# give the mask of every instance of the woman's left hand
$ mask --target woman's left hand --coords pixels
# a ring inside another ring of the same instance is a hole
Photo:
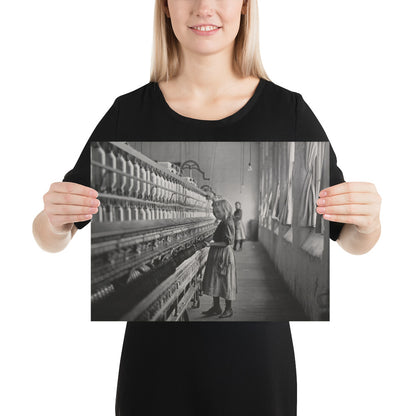
[[[324,189],[320,191],[316,210],[319,214],[323,214],[323,218],[330,221],[353,224],[359,233],[370,234],[377,230],[380,226],[380,209],[382,200],[376,189],[374,184],[366,182],[345,182]]]

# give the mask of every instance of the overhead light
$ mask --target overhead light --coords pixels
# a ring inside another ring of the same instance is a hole
[[[249,172],[252,171],[251,160],[251,143],[252,145],[251,141],[249,144],[250,154],[249,159],[248,170]]]

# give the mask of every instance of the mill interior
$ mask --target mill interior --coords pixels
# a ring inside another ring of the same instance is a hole
[[[223,199],[229,200],[234,212],[237,200],[241,205],[245,239],[239,249],[234,250],[236,265],[238,294],[233,304],[234,315],[226,320],[244,321],[329,320],[329,253],[328,226],[314,210],[314,202],[320,189],[329,185],[327,143],[311,142],[262,142],[258,141],[236,142],[185,142],[141,141],[137,142],[93,142],[91,146],[91,186],[99,192],[100,208],[91,223],[91,320],[160,321],[204,321],[217,319],[204,316],[201,311],[211,306],[213,298],[200,291],[209,249],[207,243],[211,240],[219,221],[213,214],[212,201]]]

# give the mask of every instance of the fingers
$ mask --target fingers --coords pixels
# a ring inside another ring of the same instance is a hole
[[[346,205],[322,206],[317,207],[316,210],[319,214],[336,214],[357,215],[371,215],[374,209],[370,205],[362,204],[348,204]]]
[[[324,214],[323,218],[330,221],[348,224],[353,224],[357,229],[360,233],[368,234],[374,231],[380,227],[380,223],[374,216],[368,215],[348,215],[328,214]]]
[[[57,215],[75,215],[94,214],[98,212],[98,207],[81,206],[75,205],[61,205],[51,204],[49,207],[48,211],[50,214]]]
[[[327,196],[323,198],[319,198],[317,201],[318,206],[333,205],[358,204],[379,203],[381,199],[379,195],[374,193],[356,192],[350,193],[345,193],[332,196]]]
[[[325,189],[321,190],[319,194],[320,197],[328,197],[341,194],[354,193],[377,193],[375,185],[371,183],[367,182],[344,182]]]
[[[365,215],[343,215],[339,214],[335,215],[336,214],[324,214],[324,219],[327,219],[334,222],[347,223],[354,224],[358,226],[364,227],[364,226],[368,225],[369,217]]]
[[[323,214],[324,219],[335,222],[350,224],[354,224],[359,232],[368,233],[379,227],[379,218],[381,199],[374,184],[366,182],[344,182],[322,190],[319,194],[320,198],[317,201],[316,213]]]
[[[44,202],[47,203],[59,205],[75,205],[89,207],[97,207],[100,205],[100,201],[98,199],[84,196],[75,194],[64,193],[58,192],[49,192],[44,195]]]
[[[98,198],[98,192],[94,189],[77,183],[71,182],[56,182],[51,184],[49,192],[54,192],[74,194],[81,195],[87,197]]]
[[[98,192],[92,188],[77,183],[69,182],[56,182],[51,184],[49,191],[43,196],[44,204],[44,210],[52,226],[59,229],[68,224],[76,222],[85,221],[91,219],[93,214],[97,213],[100,202],[97,198]]]

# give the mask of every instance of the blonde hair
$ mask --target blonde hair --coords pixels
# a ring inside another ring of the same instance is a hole
[[[231,203],[226,199],[221,199],[217,200],[214,200],[212,205],[214,209],[215,206],[220,206],[224,212],[225,213],[225,217],[224,219],[228,220],[232,218],[233,214],[233,209]]]
[[[165,0],[155,0],[153,36],[153,45],[151,63],[150,82],[156,82],[167,81],[179,74],[181,61],[180,48],[180,44],[174,33],[170,19],[166,15],[162,5]],[[265,79],[270,80],[265,71],[261,61],[259,43],[259,28],[258,7],[257,0],[247,0],[247,9],[246,14],[241,14],[239,31],[235,39],[234,47],[233,66],[236,73],[243,77],[252,76]]]

